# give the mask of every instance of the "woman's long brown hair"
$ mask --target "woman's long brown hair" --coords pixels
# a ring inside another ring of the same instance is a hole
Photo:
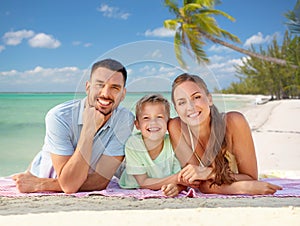
[[[215,184],[219,185],[224,184],[230,184],[235,181],[232,175],[232,171],[230,170],[229,163],[225,155],[228,148],[226,140],[226,126],[225,119],[222,114],[218,111],[217,107],[213,104],[210,108],[210,119],[211,132],[209,140],[203,156],[202,157],[202,161],[205,166],[212,166],[215,177],[211,185]],[[178,76],[174,81],[172,85],[172,101],[175,107],[174,95],[174,91],[178,86],[184,82],[189,81],[196,83],[199,87],[205,91],[207,95],[210,95],[206,83],[198,76],[185,73]]]

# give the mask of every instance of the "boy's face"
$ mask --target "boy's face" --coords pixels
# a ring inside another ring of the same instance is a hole
[[[135,122],[136,128],[141,131],[142,135],[144,139],[149,139],[154,141],[163,139],[165,135],[167,130],[167,126],[168,118],[165,107],[163,104],[159,103],[145,103],[142,108]]]

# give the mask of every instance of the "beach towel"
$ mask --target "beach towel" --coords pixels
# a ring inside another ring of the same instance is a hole
[[[93,195],[99,195],[111,197],[132,197],[137,199],[158,198],[167,198],[160,190],[156,191],[151,190],[147,189],[133,189],[129,190],[120,188],[118,184],[118,178],[114,177],[109,184],[106,189],[101,191],[79,192],[72,194],[66,194],[62,192],[49,192],[27,193],[21,193],[16,189],[15,183],[12,179],[8,177],[9,178],[0,178],[0,196],[5,197],[20,197],[43,196],[66,196],[83,197]],[[190,188],[186,191],[182,191],[176,198],[190,197],[191,198],[228,198],[237,197],[241,198],[246,197],[263,197],[267,196],[276,197],[300,197],[300,179],[271,178],[265,178],[260,180],[283,186],[283,190],[278,190],[275,194],[271,195],[257,195],[253,196],[249,195],[230,195],[208,194],[204,194],[195,189]]]

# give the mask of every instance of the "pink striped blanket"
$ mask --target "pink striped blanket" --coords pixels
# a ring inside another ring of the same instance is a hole
[[[50,192],[28,193],[21,193],[16,189],[15,182],[10,178],[0,178],[0,197],[19,197],[42,196],[46,195],[50,196],[70,196],[81,197],[93,195],[99,195],[113,197],[133,197],[138,199],[157,198],[168,198],[163,195],[161,191],[155,191],[147,189],[135,189],[129,190],[121,189],[118,185],[118,178],[113,178],[106,189],[101,191],[80,192],[72,194],[67,194],[60,192]],[[300,197],[300,179],[292,179],[266,178],[262,181],[265,181],[282,186],[283,190],[278,191],[272,195],[258,195],[254,196],[254,197],[262,197],[266,196],[279,197]],[[186,191],[182,191],[177,197],[178,198],[186,197],[195,198],[214,198],[249,197],[253,197],[253,196],[247,195],[226,195],[208,194],[204,194],[192,188],[191,188]]]

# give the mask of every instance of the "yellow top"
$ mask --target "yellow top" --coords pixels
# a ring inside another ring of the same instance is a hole
[[[229,164],[229,166],[232,172],[234,173],[238,173],[238,168],[235,156],[231,153],[228,150],[225,154],[225,158],[228,160]]]

